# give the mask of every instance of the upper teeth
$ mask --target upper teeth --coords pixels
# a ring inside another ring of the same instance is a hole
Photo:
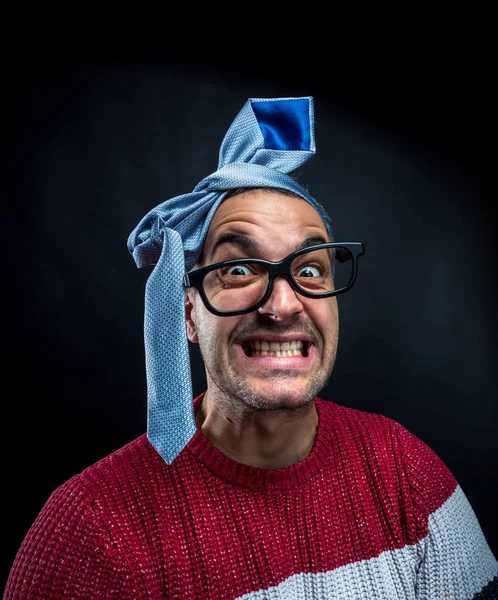
[[[255,350],[278,351],[297,350],[301,350],[303,347],[303,342],[300,340],[292,340],[294,341],[280,343],[276,342],[269,342],[265,340],[254,340],[250,342]]]

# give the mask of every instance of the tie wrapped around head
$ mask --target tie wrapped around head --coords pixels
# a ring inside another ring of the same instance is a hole
[[[154,266],[146,284],[144,332],[147,382],[147,437],[166,463],[171,464],[196,432],[194,415],[189,353],[185,319],[183,275],[194,266],[199,259],[211,220],[227,192],[233,189],[248,187],[267,187],[284,189],[298,194],[318,211],[332,239],[332,233],[328,217],[323,208],[289,173],[307,161],[315,153],[313,97],[249,99],[231,124],[221,144],[217,170],[199,182],[192,192],[172,198],[160,204],[143,217],[128,238],[128,248],[138,267]]]

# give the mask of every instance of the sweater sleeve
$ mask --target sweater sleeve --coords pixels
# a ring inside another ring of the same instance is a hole
[[[485,600],[498,599],[498,564],[485,538],[476,516],[465,494],[444,462],[421,440],[396,423],[396,431],[402,450],[405,470],[411,491],[414,526],[420,540],[418,548],[420,559],[417,581],[417,599],[422,600],[432,600],[436,598],[450,598],[454,600]]]
[[[128,569],[121,557],[119,551],[102,519],[97,506],[88,490],[82,484],[79,476],[75,476],[52,493],[27,533],[19,549],[12,565],[5,589],[4,600],[65,599],[69,598],[81,600],[109,599],[130,600],[135,597],[133,582]]]

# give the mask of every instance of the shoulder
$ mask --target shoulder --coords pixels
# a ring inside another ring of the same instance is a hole
[[[316,402],[321,421],[329,436],[337,441],[340,447],[350,453],[359,452],[370,456],[375,455],[378,460],[397,463],[409,476],[416,478],[417,474],[430,473],[432,477],[445,482],[450,488],[455,486],[456,482],[443,461],[431,447],[420,438],[394,419],[384,415],[356,409],[318,398]]]
[[[145,434],[139,437],[102,458],[71,477],[59,486],[51,493],[44,506],[44,511],[65,510],[69,513],[100,512],[100,508],[111,501],[121,503],[132,490],[137,488],[151,470],[160,466],[157,453],[152,447]]]
[[[316,404],[321,423],[329,430],[333,430],[334,435],[351,439],[359,436],[366,437],[376,440],[380,443],[387,443],[397,436],[399,431],[403,432],[408,431],[396,421],[390,417],[380,414],[361,410],[353,408],[320,398],[316,398]]]
[[[317,398],[316,402],[320,417],[327,428],[332,429],[338,435],[351,438],[357,436],[367,437],[379,443],[386,443],[400,445],[415,454],[423,455],[434,454],[428,445],[403,425],[391,417],[377,413],[365,411]]]
[[[85,468],[79,475],[82,482],[90,487],[104,481],[108,478],[118,477],[122,474],[133,478],[133,474],[139,476],[141,472],[149,466],[154,461],[157,454],[148,440],[146,434],[144,434],[112,452],[96,462]]]
[[[411,496],[420,504],[425,504],[430,512],[441,505],[455,490],[458,484],[450,470],[437,453],[423,440],[393,418],[379,414],[355,409],[317,398],[317,408],[331,439],[335,440],[337,451],[346,460],[369,465],[369,469],[375,472],[388,472],[404,481]]]
[[[89,466],[73,478],[73,485],[78,485],[90,495],[98,505],[108,506],[114,504],[118,506],[135,503],[137,498],[149,494],[151,481],[160,481],[164,478],[156,475],[168,467],[155,450],[145,434],[135,439]]]
[[[136,464],[147,464],[153,456],[146,438],[137,439],[71,477],[51,493],[26,534],[17,553],[9,575],[9,590],[24,588],[26,597],[35,598],[50,597],[54,589],[59,589],[62,597],[77,597],[88,584],[100,598],[99,586],[112,587],[119,593],[130,584],[129,566],[127,548],[134,548],[133,543],[138,537],[131,527],[137,520],[134,514],[129,515],[126,505],[142,475],[140,469],[133,469]],[[129,597],[123,593],[120,597]]]
[[[165,479],[155,474],[161,467],[162,461],[144,434],[84,469],[71,477],[52,491],[39,512],[24,542],[24,546],[29,545],[32,539],[42,539],[49,543],[65,544],[69,548],[87,538],[86,546],[91,542],[95,547],[104,548],[115,544],[117,539],[125,537],[132,524],[136,521],[137,511],[154,502],[153,496],[162,493],[149,482],[163,481]]]

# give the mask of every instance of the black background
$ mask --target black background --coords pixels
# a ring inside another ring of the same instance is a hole
[[[496,169],[495,100],[486,48],[473,46],[473,54],[449,52],[396,56],[388,63],[365,52],[360,63],[346,66],[335,54],[318,66],[310,54],[303,63],[255,56],[234,60],[203,52],[195,59],[179,52],[157,56],[36,56],[11,64],[4,76],[6,87],[5,134],[6,166],[4,252],[7,268],[3,315],[6,323],[3,478],[4,519],[2,574],[5,578],[25,533],[53,489],[74,474],[145,431],[146,401],[143,338],[143,293],[148,270],[138,270],[126,247],[127,236],[146,212],[168,198],[191,191],[198,181],[216,169],[219,145],[232,120],[249,97],[314,95],[317,155],[300,169],[300,178],[332,215],[337,239],[363,241],[366,247],[354,289],[339,300],[341,327],[337,364],[323,397],[346,405],[391,416],[429,444],[449,466],[470,500],[493,552],[497,555],[497,301],[495,241]],[[195,394],[202,391],[205,377],[196,347],[191,349]]]

